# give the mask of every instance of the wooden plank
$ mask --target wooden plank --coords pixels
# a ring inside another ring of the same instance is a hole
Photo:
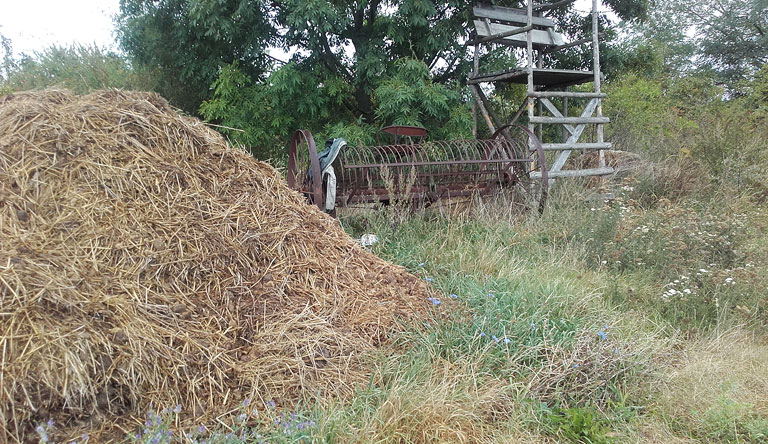
[[[598,150],[611,149],[613,144],[607,142],[599,143],[543,143],[542,146],[545,151],[573,150]]]
[[[572,134],[565,143],[577,143],[587,125],[584,124],[573,127],[569,125],[563,125]],[[563,150],[555,161],[550,170],[554,172],[560,171],[565,164],[572,151],[570,150]],[[599,99],[591,99],[583,111],[580,117],[587,117],[593,114],[598,104]],[[562,116],[554,105],[554,115],[558,115]],[[552,185],[553,179],[549,179],[549,185]],[[549,102],[546,98],[541,100]]]
[[[484,18],[523,25],[527,25],[528,21],[527,12],[521,9],[496,6],[495,5],[479,4],[473,8],[473,16],[480,18]],[[532,24],[538,26],[553,28],[555,24],[552,20],[541,17],[532,17]]]
[[[505,33],[520,28],[496,23],[487,23],[481,20],[474,20],[474,25],[479,37],[488,37],[492,35]],[[538,46],[545,46],[550,47],[563,45],[564,43],[561,35],[557,33],[553,33],[555,39],[553,39],[547,31],[537,30],[533,30],[525,34],[531,34],[532,39],[532,43]],[[527,37],[521,34],[517,34],[500,40],[503,42],[517,46],[524,46],[527,42]]]
[[[546,3],[538,4],[533,6],[533,10],[537,11],[539,12],[558,8],[575,2],[577,0],[563,0],[552,3]]]
[[[609,117],[541,117],[535,116],[531,119],[531,123],[554,124],[606,124],[610,122]]]
[[[615,169],[611,167],[602,167],[604,168],[599,168],[575,170],[569,170],[549,171],[547,176],[551,179],[561,177],[575,177],[598,176],[609,175],[614,173]],[[530,173],[530,177],[536,179],[541,179],[541,172],[535,171]]]
[[[471,45],[473,44],[475,45],[501,39],[507,38],[515,35],[524,33],[529,31],[533,29],[532,25],[521,28],[516,28],[512,30],[499,34],[494,34],[489,36],[476,39],[467,43]]]
[[[556,97],[563,98],[561,97],[578,98],[606,98],[608,94],[602,93],[581,92],[565,91],[543,91],[539,92],[534,92],[529,96],[537,98],[552,98]]]

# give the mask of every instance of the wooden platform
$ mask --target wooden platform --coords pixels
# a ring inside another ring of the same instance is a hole
[[[556,69],[533,69],[534,85],[547,88],[557,88],[591,82],[595,79],[592,71],[565,70]],[[528,78],[528,74],[527,69],[521,68],[506,71],[475,76],[468,79],[468,84],[477,84],[487,82],[503,82],[521,84],[527,84]]]

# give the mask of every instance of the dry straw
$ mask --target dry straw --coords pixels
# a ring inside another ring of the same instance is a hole
[[[303,202],[273,168],[226,144],[222,137],[197,120],[177,115],[159,95],[108,90],[78,97],[64,90],[11,94],[0,100],[0,356],[0,443],[33,439],[34,425],[52,418],[67,430],[101,430],[100,440],[120,436],[146,408],[180,405],[198,421],[210,420],[234,409],[246,398],[292,402],[304,397],[344,397],[367,374],[361,358],[403,325],[396,320],[418,317],[428,311],[424,284],[402,269],[379,259],[355,244],[333,220]]]

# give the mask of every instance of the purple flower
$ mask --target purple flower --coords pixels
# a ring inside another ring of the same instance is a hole
[[[89,437],[87,433],[84,433],[82,436],[82,440],[85,441],[87,441]]]
[[[198,433],[202,433],[205,432],[206,428],[204,425],[200,425],[198,429]]]
[[[173,410],[174,413],[180,413],[182,408],[181,405],[182,404],[177,404]]]
[[[454,299],[458,298],[459,297],[455,294],[451,294],[450,293],[449,298]]]
[[[496,296],[491,292],[489,292],[488,295],[488,297],[493,298]]]
[[[47,422],[47,425],[49,428],[54,426],[54,421],[53,419],[49,419]]]
[[[275,409],[276,405],[274,401],[272,400],[271,400],[267,402],[267,406],[272,409]]]
[[[246,407],[248,407],[249,406],[251,402],[249,398],[246,398],[243,402],[243,406]]]
[[[485,332],[480,331],[482,332],[480,332],[480,337],[484,337],[486,336]]]
[[[428,277],[426,277],[425,280],[427,282],[431,282],[433,281],[432,278]]]

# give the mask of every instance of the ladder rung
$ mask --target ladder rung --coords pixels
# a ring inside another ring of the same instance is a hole
[[[546,151],[569,150],[603,150],[612,148],[612,144],[607,142],[603,143],[543,143],[542,148]],[[532,152],[536,149],[531,148]]]
[[[603,93],[587,92],[556,91],[555,91],[539,91],[527,93],[528,97],[542,98],[557,97],[582,98],[606,98],[607,94]]]
[[[534,116],[529,118],[529,123],[554,124],[606,124],[610,122],[609,117],[546,117]]]
[[[611,167],[604,167],[602,168],[574,170],[568,170],[552,171],[548,172],[548,178],[569,177],[599,176],[612,174],[616,171]],[[536,171],[530,173],[530,177],[536,179],[541,179],[541,172]]]

